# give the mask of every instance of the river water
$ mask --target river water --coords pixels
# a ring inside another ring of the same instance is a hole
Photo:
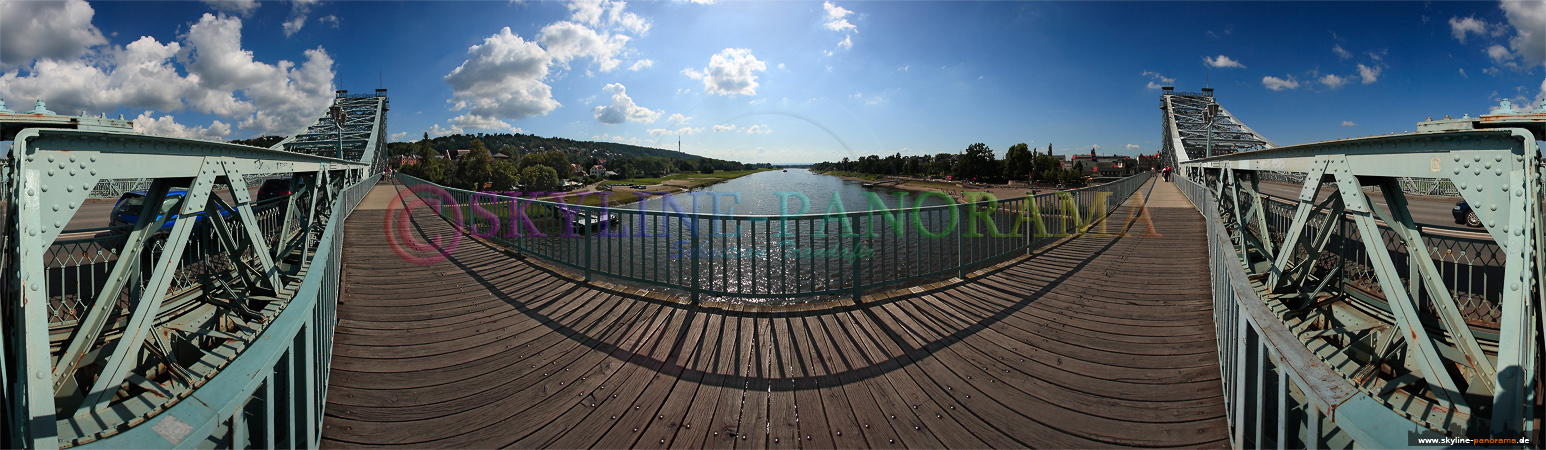
[[[957,205],[945,194],[904,191],[885,187],[864,188],[863,183],[797,169],[760,172],[684,193],[654,197],[644,202],[610,208],[604,214],[618,218],[614,223],[566,236],[520,236],[501,239],[524,251],[590,273],[593,277],[674,292],[703,300],[759,304],[781,304],[828,300],[957,276],[961,266],[978,267],[1022,253],[1029,247],[1051,242],[1075,225],[1060,219],[1046,221],[1047,233],[1036,235],[1029,224],[1017,219],[1031,208],[1052,219],[1063,205],[1051,198],[1003,200],[995,209],[982,205]],[[1071,197],[1081,211],[1094,195]]]

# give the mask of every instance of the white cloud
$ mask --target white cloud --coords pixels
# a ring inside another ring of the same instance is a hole
[[[1300,84],[1290,75],[1286,80],[1271,76],[1265,76],[1262,80],[1262,84],[1267,88],[1271,90],[1277,91],[1296,89]]]
[[[64,59],[82,55],[91,47],[108,43],[99,29],[92,24],[94,9],[83,0],[61,1],[10,1],[0,2],[0,70],[26,65],[39,58]]]
[[[1135,144],[1126,144],[1125,147],[1128,150],[1136,150],[1140,148],[1142,146]]]
[[[243,17],[247,17],[260,5],[257,0],[202,0],[216,10],[228,12],[239,15]]]
[[[293,35],[303,28],[304,25],[307,18],[304,15],[300,15],[283,22],[282,27],[284,34],[288,37]]]
[[[689,68],[682,71],[685,76],[704,81],[705,91],[711,94],[728,95],[755,95],[758,86],[756,72],[765,71],[767,66],[763,61],[757,60],[749,49],[727,48],[719,53],[711,56],[709,67],[704,70]]]
[[[290,134],[305,126],[333,101],[332,58],[321,48],[304,51],[307,58],[300,65],[283,59],[272,65],[254,61],[252,52],[241,47],[241,18],[206,14],[182,36],[183,42],[160,43],[147,35],[123,47],[101,47],[75,59],[39,59],[25,77],[14,71],[0,76],[0,98],[45,98],[56,112],[101,111],[123,107],[152,109],[165,113],[185,108],[234,120],[241,128],[269,134]],[[180,75],[174,63],[181,61],[187,75]]]
[[[648,21],[633,13],[624,11],[626,7],[626,2],[603,0],[571,0],[567,6],[573,12],[569,20],[595,27],[602,26],[639,35],[646,34],[651,25]]]
[[[1367,66],[1359,63],[1357,66],[1363,84],[1367,85],[1376,82],[1382,70],[1382,66]]]
[[[1510,62],[1514,57],[1513,53],[1507,48],[1501,45],[1490,45],[1485,51],[1494,62],[1500,64],[1505,64]]]
[[[292,0],[292,10],[289,19],[282,24],[284,34],[289,37],[300,31],[305,25],[310,6],[321,0]]]
[[[627,3],[621,1],[611,2],[607,15],[608,24],[613,26],[622,31],[626,31],[635,35],[643,35],[647,33],[651,26],[649,22],[641,17],[633,13],[623,11]]]
[[[231,126],[218,120],[213,121],[209,126],[189,127],[175,122],[174,117],[169,114],[158,118],[152,117],[150,111],[145,111],[132,121],[136,133],[186,138],[220,141],[231,133]]]
[[[648,59],[643,59],[637,61],[628,68],[628,70],[633,71],[638,71],[647,68],[652,67],[655,61]]]
[[[700,133],[705,129],[702,127],[695,128],[691,127],[683,127],[676,130],[662,129],[651,129],[647,132],[652,136],[683,135],[690,135]]]
[[[1234,60],[1224,55],[1218,55],[1216,58],[1204,57],[1205,63],[1211,67],[1220,68],[1245,68],[1246,66],[1236,60]]]
[[[1146,89],[1160,89],[1164,86],[1173,86],[1175,81],[1174,78],[1167,77],[1155,72],[1149,71],[1144,71],[1139,75],[1153,79],[1146,84]]]
[[[603,124],[619,124],[630,121],[637,122],[652,123],[660,116],[661,112],[638,106],[626,93],[625,85],[615,83],[604,86],[603,90],[612,94],[610,105],[593,107],[594,117]]]
[[[1341,126],[1345,127],[1349,127],[1356,126],[1355,122],[1349,121],[1342,121],[1340,125]]]
[[[390,140],[395,142],[400,141],[407,136],[408,132],[400,132],[396,133],[392,133],[390,136]]]
[[[1337,54],[1341,59],[1350,59],[1353,55],[1348,51],[1341,47],[1339,43],[1338,45],[1334,45],[1333,52]]]
[[[667,118],[668,122],[675,124],[684,124],[689,121],[693,117],[682,115],[684,114],[676,113],[672,114]]]
[[[448,127],[450,128],[441,128],[439,124],[435,124],[427,131],[430,136],[437,137],[458,134],[463,134],[464,130],[459,126],[453,124]]]
[[[750,135],[760,133],[764,134],[768,134],[772,132],[770,128],[765,125],[752,125],[744,130],[745,134]]]
[[[851,39],[851,35],[845,36],[844,40],[838,42],[837,46],[847,50],[851,49],[853,44]]]
[[[737,128],[737,126],[732,124],[724,124],[720,125],[713,125],[713,131],[717,133],[724,131],[729,131],[734,132]]]
[[[1459,74],[1464,78],[1468,78],[1468,76],[1462,67],[1459,70]]]
[[[469,129],[476,130],[494,130],[498,131],[515,130],[517,129],[508,123],[493,117],[483,116],[468,113],[448,120],[454,129],[459,133],[463,130]]]
[[[335,15],[330,15],[318,18],[318,24],[330,24],[332,28],[336,29],[340,28],[340,19]]]
[[[825,19],[827,22],[823,25],[828,29],[834,31],[857,31],[856,26],[846,20],[846,16],[852,14],[852,11],[835,5],[832,2],[828,1],[823,4],[825,12]]]
[[[570,61],[577,58],[590,57],[601,72],[608,72],[618,67],[622,62],[615,57],[623,50],[630,38],[626,35],[614,34],[602,34],[586,26],[572,22],[563,21],[548,25],[541,30],[538,39],[553,62],[567,68]]]
[[[1453,37],[1464,44],[1467,33],[1486,34],[1489,25],[1485,20],[1477,19],[1473,16],[1462,19],[1453,16],[1449,21]]]
[[[1334,89],[1341,87],[1350,81],[1349,78],[1340,76],[1333,74],[1326,74],[1318,79],[1318,81],[1329,88]]]
[[[511,119],[522,119],[527,117],[544,115],[562,105],[552,98],[551,87],[543,82],[549,71],[550,57],[537,43],[524,40],[505,27],[499,32],[485,39],[482,44],[476,44],[468,48],[468,59],[444,78],[452,88],[452,110],[468,109],[471,114]]]
[[[1538,1],[1505,1],[1500,3],[1500,8],[1504,10],[1508,22],[1515,30],[1516,34],[1509,39],[1510,47],[1522,60],[1526,67],[1546,63],[1546,3]]]

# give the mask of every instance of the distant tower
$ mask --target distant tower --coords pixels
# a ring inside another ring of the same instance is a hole
[[[681,152],[681,142],[680,135],[678,135],[678,152]]]

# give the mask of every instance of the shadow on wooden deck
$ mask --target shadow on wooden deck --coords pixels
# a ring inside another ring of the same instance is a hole
[[[587,284],[569,274],[510,256],[499,247],[468,239],[445,261],[426,267],[404,262],[381,238],[384,211],[361,208],[346,222],[345,281],[323,437],[326,446],[690,448],[1019,447],[1228,446],[1211,311],[1203,221],[1170,184],[1159,184],[1148,209],[1161,236],[1142,236],[1143,221],[1127,236],[1083,236],[959,279],[867,297],[863,304],[799,311],[744,311],[690,305],[660,294],[603,283]],[[450,225],[425,213],[412,221],[421,234],[452,233]]]

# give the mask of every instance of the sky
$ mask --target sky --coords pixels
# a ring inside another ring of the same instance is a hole
[[[1409,131],[1425,118],[1485,114],[1503,99],[1537,108],[1546,97],[1546,2],[1289,2],[797,1],[325,1],[0,1],[0,96],[12,110],[30,110],[37,98],[59,113],[123,114],[140,132],[220,140],[296,133],[328,106],[336,88],[364,94],[385,86],[392,102],[387,126],[393,142],[457,133],[520,133],[676,149],[699,155],[747,162],[806,163],[869,155],[956,153],[979,141],[1001,155],[1016,142],[1058,153],[1141,154],[1160,150],[1160,85],[1191,93],[1211,85],[1220,103],[1241,121],[1280,145]]]

